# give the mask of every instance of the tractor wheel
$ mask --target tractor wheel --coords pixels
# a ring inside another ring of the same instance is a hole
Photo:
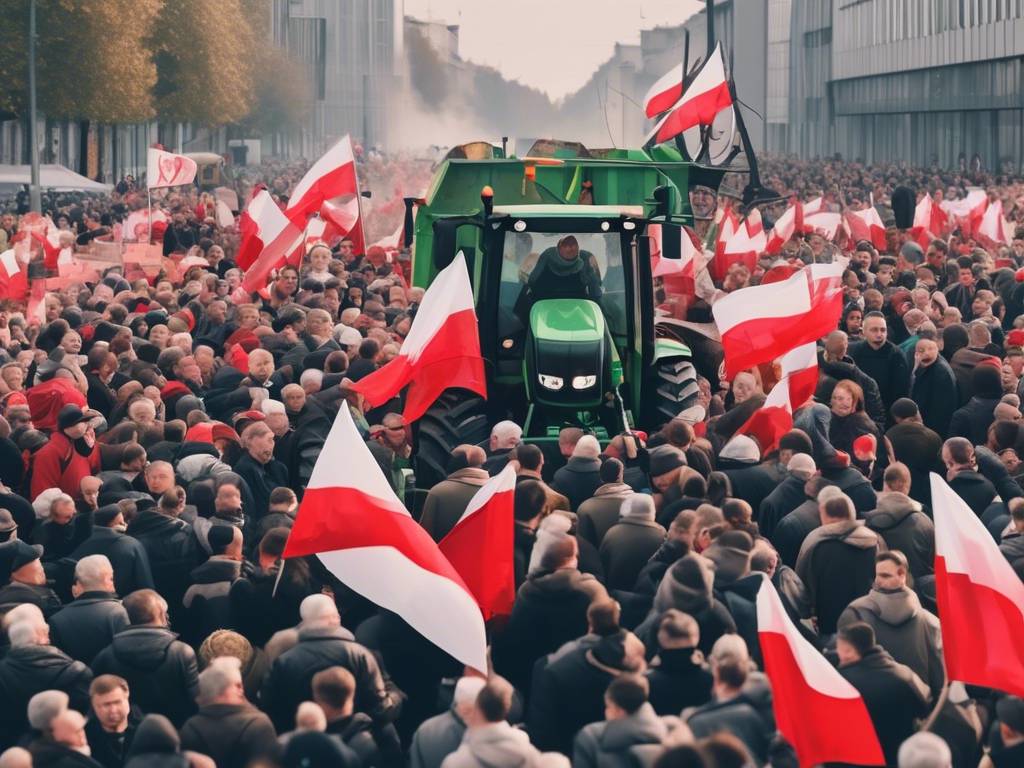
[[[415,464],[416,488],[428,489],[447,476],[446,469],[453,449],[460,444],[484,445],[490,436],[490,425],[486,414],[485,401],[474,393],[459,389],[451,389],[444,392],[416,424],[416,455]]]
[[[674,418],[682,411],[698,402],[699,388],[697,382],[697,372],[691,360],[687,359],[673,358],[658,363],[655,370],[654,393],[652,399],[652,425],[659,426]]]

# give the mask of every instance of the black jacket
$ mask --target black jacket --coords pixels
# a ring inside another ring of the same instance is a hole
[[[183,520],[165,515],[154,510],[143,510],[128,526],[127,533],[139,541],[146,550],[155,588],[167,601],[172,613],[180,606],[183,595],[188,585],[188,574],[198,563],[200,558],[198,544],[190,525]]]
[[[800,478],[794,475],[789,475],[765,498],[761,505],[756,520],[761,534],[767,538],[771,539],[779,521],[803,503],[807,498],[805,491],[806,480]]]
[[[934,525],[929,517],[923,512],[920,504],[904,494],[897,492],[889,492],[880,495],[877,508],[866,515],[865,521],[867,526],[881,536],[890,550],[900,550],[907,558],[910,571],[915,579],[934,573],[935,540]]]
[[[771,540],[777,551],[782,562],[791,568],[795,567],[802,543],[812,531],[820,525],[819,505],[816,499],[807,499],[776,524]]]
[[[649,701],[659,715],[666,715],[678,716],[685,708],[702,705],[710,701],[712,685],[712,676],[702,663],[703,655],[695,647],[666,650],[661,648],[645,674],[649,684]]]
[[[0,700],[3,704],[0,708],[0,747],[5,749],[13,745],[28,731],[27,712],[28,701],[35,694],[45,690],[56,689],[68,694],[70,707],[81,712],[88,712],[89,702],[88,688],[94,676],[89,668],[79,661],[75,661],[58,648],[48,645],[31,645],[11,648],[0,662]]]
[[[120,533],[111,528],[94,525],[90,536],[72,552],[71,558],[77,561],[88,555],[99,554],[105,555],[110,561],[114,572],[115,589],[119,595],[127,595],[139,589],[151,589],[154,585],[153,578],[145,546],[132,536]]]
[[[894,661],[890,654],[879,646],[875,646],[858,661],[839,668],[840,674],[856,688],[863,698],[879,739],[888,765],[897,765],[898,746],[916,730],[914,720],[927,714],[928,710],[927,702],[928,688],[909,668]]]
[[[986,442],[988,429],[995,419],[994,410],[999,403],[1000,399],[990,399],[972,396],[966,405],[958,409],[953,413],[950,421],[948,433],[949,437],[959,436],[969,439],[973,445],[981,445]]]
[[[195,645],[199,644],[215,630],[223,628],[233,628],[230,601],[230,590],[232,585],[241,575],[243,562],[214,556],[193,570],[190,574],[191,585],[183,596],[183,605],[185,609],[184,623],[179,625],[183,635]]]
[[[627,590],[633,587],[640,572],[649,560],[657,551],[665,540],[666,532],[664,528],[652,520],[643,520],[631,518],[624,518],[610,528],[604,537],[599,549],[606,588],[610,590],[621,589]]]
[[[880,432],[884,430],[887,416],[878,386],[874,379],[862,371],[849,356],[837,361],[826,361],[823,351],[818,353],[819,379],[814,397],[819,401],[826,404],[830,402],[833,389],[840,380],[850,380],[861,386],[864,394],[864,409],[875,424]]]
[[[129,711],[128,723],[126,730],[120,733],[109,733],[105,731],[93,713],[86,724],[86,735],[90,745],[92,758],[106,768],[122,768],[126,760],[134,738],[142,718],[136,707]]]
[[[356,753],[366,768],[381,766],[391,766],[404,764],[401,745],[397,732],[393,725],[377,726],[367,714],[357,712],[350,715],[328,723],[325,733],[335,736]]]
[[[299,607],[303,599],[318,589],[311,582],[303,580],[293,580],[290,575],[297,572],[283,560],[286,571],[281,581],[277,583],[278,567],[268,570],[260,569],[232,583],[229,593],[232,621],[232,625],[255,645],[263,646],[275,632],[296,626],[300,620]]]
[[[912,375],[911,397],[918,405],[924,425],[938,434],[944,436],[949,434],[951,420],[958,402],[958,394],[956,378],[947,361],[940,356],[934,363],[926,368],[915,369]]]
[[[247,483],[253,495],[255,508],[251,510],[246,510],[246,514],[257,520],[268,512],[271,492],[278,487],[289,487],[288,469],[282,462],[272,459],[265,464],[260,464],[247,453],[241,457],[234,467],[235,472]]]
[[[147,626],[131,626],[116,635],[110,645],[96,656],[92,666],[96,674],[113,674],[121,676],[128,682],[132,701],[142,712],[162,714],[178,727],[196,711],[195,696],[198,691],[198,673],[195,653],[192,648],[177,639],[177,635],[166,628]]]
[[[536,676],[536,690],[529,700],[527,723],[531,741],[541,751],[557,750],[567,755],[571,754],[573,738],[577,731],[589,723],[604,719],[603,694],[616,672],[596,661],[592,649],[581,647],[566,654],[550,664],[540,663]]]
[[[204,704],[180,729],[182,749],[201,753],[211,757],[219,768],[244,768],[257,758],[272,758],[279,752],[275,730],[268,717],[249,703],[235,705],[231,704]]]
[[[774,730],[773,724],[766,722],[752,702],[743,694],[724,702],[712,701],[702,706],[690,714],[686,721],[696,738],[708,737],[719,731],[723,730],[734,735],[745,745],[757,764],[763,764],[768,756],[768,750]]]
[[[958,472],[949,482],[949,485],[967,504],[975,513],[980,518],[996,496],[996,490],[992,483],[980,473],[972,470]]]
[[[944,474],[941,459],[942,438],[933,430],[921,423],[913,422],[904,422],[894,426],[888,430],[885,436],[892,446],[895,459],[908,467],[911,475],[910,497],[930,508],[931,501],[929,473],[933,471]]]
[[[879,350],[875,350],[865,340],[852,345],[849,350],[849,354],[860,370],[872,378],[877,383],[879,392],[887,411],[895,400],[908,395],[910,374],[905,357],[900,349],[890,341],[886,341]]]
[[[6,614],[11,608],[23,603],[35,604],[42,610],[44,617],[48,618],[61,609],[61,602],[55,592],[47,585],[30,585],[18,582],[11,582],[0,588],[0,615]]]
[[[114,636],[129,625],[128,615],[116,593],[97,591],[85,592],[51,617],[49,621],[51,642],[63,650],[72,658],[90,665],[97,654],[110,644]]]
[[[600,460],[586,458],[578,456],[571,456],[565,466],[555,472],[551,485],[553,489],[569,498],[570,508],[575,511],[583,501],[591,497],[602,483],[599,475],[600,467]]]
[[[769,468],[762,464],[728,467],[728,460],[719,460],[719,469],[729,478],[733,492],[733,496],[748,502],[755,512],[760,509],[762,503],[779,484],[779,480]]]
[[[349,631],[341,627],[300,629],[298,643],[275,660],[261,690],[260,705],[270,716],[279,730],[284,730],[291,726],[298,704],[311,698],[311,682],[315,673],[332,666],[342,666],[351,672],[356,680],[355,709],[368,714],[376,720],[386,723],[397,715],[398,704],[389,693],[376,658],[371,651],[357,642]]]
[[[36,768],[100,768],[101,764],[92,758],[63,745],[48,739],[40,739],[35,741],[30,745],[29,750],[32,756],[32,765]]]

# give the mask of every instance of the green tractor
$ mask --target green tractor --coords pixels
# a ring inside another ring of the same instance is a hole
[[[448,390],[417,423],[417,486],[426,489],[444,477],[452,448],[463,443],[486,445],[491,425],[506,417],[524,426],[524,439],[551,451],[563,426],[579,426],[605,441],[626,430],[656,428],[698,400],[697,372],[689,346],[657,323],[649,225],[660,225],[662,257],[678,258],[683,225],[692,223],[687,192],[695,174],[716,189],[724,171],[685,163],[674,149],[588,151],[579,144],[537,141],[523,157],[506,156],[502,148],[480,143],[458,147],[440,164],[424,200],[407,200],[406,237],[413,235],[413,285],[425,287],[461,250],[470,271],[488,380],[488,401],[464,390]],[[577,249],[588,276],[563,279],[554,271],[530,278],[545,263],[557,270],[559,251]]]

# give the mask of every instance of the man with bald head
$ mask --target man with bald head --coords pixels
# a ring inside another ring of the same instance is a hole
[[[248,485],[254,497],[254,509],[244,511],[258,521],[268,511],[270,494],[276,487],[287,487],[289,483],[289,475],[287,467],[281,462],[274,458],[275,435],[272,429],[263,421],[255,421],[246,426],[241,435],[241,444],[245,453],[235,466],[235,471]]]
[[[472,445],[459,445],[453,451],[448,467],[450,473],[446,479],[433,487],[429,492],[424,504],[420,523],[435,540],[439,541],[451,530],[461,517],[473,495],[489,480],[489,474],[483,467],[487,457],[483,449]]]
[[[885,410],[877,383],[872,378],[862,371],[848,354],[848,338],[845,332],[837,330],[827,336],[822,349],[818,352],[819,380],[815,395],[819,402],[828,403],[836,383],[844,379],[853,381],[863,388],[865,401],[865,410],[881,431],[885,429]]]
[[[911,380],[911,398],[918,406],[923,423],[939,435],[945,438],[949,431],[950,421],[958,403],[958,392],[955,374],[950,365],[940,353],[934,332],[930,335],[923,335],[916,342]]]
[[[292,383],[283,387],[281,393],[292,430],[287,441],[287,455],[278,450],[277,455],[287,465],[291,488],[302,488],[307,484],[322,446],[331,428],[331,422],[327,417],[323,409],[315,400],[308,398],[306,392],[301,385]]]

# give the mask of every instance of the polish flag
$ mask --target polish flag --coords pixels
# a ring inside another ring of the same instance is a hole
[[[801,768],[830,763],[845,763],[868,766],[885,765],[885,758],[872,720],[861,695],[800,633],[788,617],[778,594],[768,578],[764,578],[757,595],[756,605],[759,640],[766,674],[771,684],[773,709],[778,729],[795,750]]]
[[[948,225],[948,215],[941,207],[935,204],[930,194],[926,193],[915,207],[915,212],[911,234],[923,250],[927,250],[933,239],[943,236]]]
[[[725,71],[720,42],[683,92],[681,97],[672,109],[658,124],[653,131],[654,143],[662,143],[670,140],[692,127],[699,125],[711,125],[718,113],[732,105],[733,101]]]
[[[784,355],[780,361],[781,378],[768,394],[763,405],[737,430],[736,434],[747,434],[756,438],[764,456],[777,448],[780,438],[793,428],[792,413],[813,396],[818,380],[817,345],[812,342],[800,346]]]
[[[409,514],[399,501],[357,431],[348,408],[341,408],[322,448],[309,481],[284,552],[284,558],[316,555],[326,568],[345,585],[386,610],[393,611],[427,639],[466,666],[487,674],[485,625],[480,610],[462,578],[427,533]]]
[[[805,209],[803,221],[803,230],[805,234],[817,234],[829,241],[834,241],[842,223],[842,214],[825,211],[809,213]]]
[[[989,203],[986,191],[979,188],[971,188],[965,197],[954,201],[944,200],[940,206],[958,226],[965,237],[971,237],[980,224]]]
[[[316,244],[325,244],[330,247],[341,238],[335,228],[319,216],[314,216],[307,221],[305,231],[298,236],[297,240],[292,247],[286,259],[287,264],[297,268],[301,267],[303,259]]]
[[[807,202],[802,204],[804,214],[807,215],[824,212],[824,201],[822,196],[819,196]]]
[[[729,267],[736,263],[743,263],[753,275],[759,256],[765,251],[768,239],[764,231],[759,212],[756,209],[740,224],[735,232],[724,245],[720,258],[716,252],[716,271],[724,277]]]
[[[651,119],[667,111],[676,104],[683,92],[683,80],[682,63],[664,75],[651,86],[644,98],[645,117]]]
[[[886,249],[887,243],[885,232],[885,227],[877,211],[872,205],[861,211],[847,211],[846,220],[850,236],[854,243],[863,240],[870,241],[877,250],[882,251]]]
[[[327,151],[307,172],[292,191],[286,210],[287,217],[303,226],[309,216],[321,210],[324,202],[354,196],[357,203],[359,194],[353,148],[350,136],[346,135]]]
[[[251,195],[245,209],[241,211],[238,220],[238,229],[240,237],[240,243],[235,260],[238,267],[244,270],[253,264],[262,249],[262,244],[257,235],[259,227],[250,212],[253,202],[261,193],[267,189],[265,185],[260,184],[253,187]]]
[[[931,487],[936,549],[935,565],[936,593],[948,679],[995,689],[1024,697],[1024,597],[1024,586],[981,521],[958,495],[937,474],[931,473]]]
[[[718,213],[717,231],[714,250],[714,258],[711,265],[711,273],[713,278],[717,280],[724,279],[726,269],[728,265],[725,261],[725,247],[739,229],[739,222],[732,208],[731,204],[727,202],[723,209]]]
[[[1003,216],[1003,209],[1001,200],[997,200],[988,205],[976,230],[976,234],[994,244],[1009,244],[1011,239],[1008,226]]]
[[[471,285],[464,256],[461,250],[450,265],[439,273],[426,291],[409,332],[397,356],[383,367],[358,381],[352,388],[363,394],[370,407],[379,406],[395,396],[407,385],[404,416],[408,423],[417,420],[447,388],[462,388],[475,392],[486,398],[486,383]]]
[[[186,185],[193,183],[197,170],[197,163],[192,158],[150,147],[147,156],[147,186],[151,189],[162,188]]]
[[[365,253],[365,241],[360,213],[360,196],[356,193],[343,201],[333,200],[325,200],[322,204],[319,212],[321,218],[328,222],[331,232],[336,233],[339,238],[346,236],[353,241],[353,253],[358,255]]]
[[[662,227],[657,223],[653,223],[648,226],[648,234],[651,240],[652,277],[660,277],[674,275],[679,275],[694,280],[701,254],[685,229],[680,232],[680,258],[673,258],[665,256],[663,250]]]
[[[478,490],[469,503],[461,518],[439,544],[439,549],[462,578],[470,592],[475,598],[485,621],[495,616],[510,615],[515,597],[514,560],[514,496],[516,481],[516,469],[510,464]]]
[[[803,230],[803,205],[797,200],[793,200],[782,215],[775,221],[765,247],[765,251],[770,254],[777,254],[785,243],[789,241],[795,234]]]
[[[799,346],[816,341],[837,328],[842,308],[841,279],[843,264],[815,264],[801,270],[785,281],[744,288],[731,293],[714,302],[712,310],[720,335],[725,355],[726,377],[731,378],[740,372],[782,356]]]
[[[248,291],[255,291],[266,286],[267,280],[271,271],[281,265],[302,233],[302,229],[294,224],[281,210],[266,190],[261,190],[248,205],[247,212],[256,226],[255,232],[250,236],[258,242],[257,258],[246,269],[241,286]]]
[[[17,256],[13,248],[0,253],[0,299],[24,300],[29,290],[27,270],[25,266]]]

